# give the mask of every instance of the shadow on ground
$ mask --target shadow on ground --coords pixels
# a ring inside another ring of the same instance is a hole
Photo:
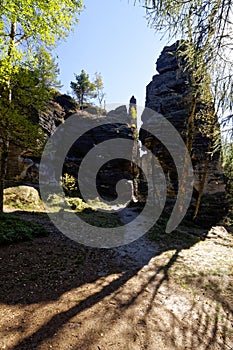
[[[94,349],[98,350],[113,349],[155,349],[159,348],[172,349],[230,349],[228,332],[232,310],[227,300],[223,300],[214,288],[207,290],[206,294],[211,302],[206,303],[203,298],[198,299],[193,295],[186,299],[181,288],[177,288],[171,280],[170,270],[178,260],[183,249],[188,249],[200,240],[190,235],[190,241],[187,236],[182,247],[181,233],[174,240],[174,236],[167,237],[167,241],[155,243],[154,258],[135,262],[117,249],[97,249],[85,247],[66,238],[49,223],[43,214],[18,213],[16,214],[44,222],[50,231],[50,236],[37,239],[0,248],[1,275],[0,288],[0,303],[8,310],[17,312],[15,318],[3,317],[2,334],[8,338],[8,344],[2,349],[17,350],[39,349],[43,350],[51,348],[59,349]],[[201,290],[203,281],[199,279],[197,287]]]

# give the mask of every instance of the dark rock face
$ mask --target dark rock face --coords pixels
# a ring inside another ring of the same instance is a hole
[[[157,71],[161,74],[162,74],[168,71],[170,72],[172,71],[176,71],[179,67],[179,63],[177,57],[176,52],[178,48],[178,42],[177,42],[170,46],[166,46],[161,53],[157,61],[157,67],[156,65]]]
[[[76,110],[76,105],[72,98],[66,95],[58,95],[54,100],[49,102],[45,111],[41,112],[34,117],[34,122],[37,122],[48,136],[52,135],[58,126],[66,120],[71,114],[76,113],[81,122],[85,122],[89,131],[84,134],[76,141],[68,152],[64,162],[63,172],[77,178],[80,164],[87,153],[94,147],[105,140],[123,138],[133,140],[133,132],[129,124],[130,118],[126,106],[121,106],[111,111],[105,116],[98,115],[98,109],[94,107],[87,108],[83,111]],[[40,156],[35,157],[30,150],[26,150],[12,143],[8,160],[8,171],[7,175],[10,180],[21,181],[34,184],[38,184],[39,178],[39,170]],[[133,177],[130,174],[132,166],[130,162],[120,158],[121,152],[121,143],[119,142],[119,159],[109,162],[104,166],[100,170],[97,177],[97,187],[101,196],[117,198],[116,185],[119,180],[125,178],[130,180]],[[90,122],[92,118],[99,119],[102,123],[105,119],[107,123],[93,129]],[[125,124],[119,123],[119,119],[122,120],[122,116]],[[62,147],[62,141],[59,147]]]
[[[38,171],[40,159],[40,156],[34,156],[30,150],[26,150],[19,146],[14,144],[10,144],[10,150],[8,159],[7,178],[11,180],[24,181],[35,184],[38,183]],[[74,101],[70,96],[64,95],[57,95],[54,99],[48,102],[45,111],[40,112],[34,111],[33,112],[31,117],[33,122],[40,125],[44,132],[49,136],[54,133],[57,127],[70,115],[76,111],[76,105]]]
[[[68,113],[69,114],[76,111],[77,107],[77,103],[75,101],[71,96],[64,94],[62,95],[58,95],[54,98],[54,102],[58,103],[63,109],[66,114]]]
[[[77,105],[75,101],[70,96],[66,95],[62,95],[58,94],[58,95],[54,97],[54,99],[48,102],[47,105],[46,110],[38,113],[36,123],[38,123],[46,133],[49,136],[54,133],[56,127],[60,125],[67,118],[71,115],[76,112],[77,108]]]
[[[159,57],[156,67],[159,74],[154,75],[152,81],[147,85],[146,92],[146,107],[150,108],[155,111],[162,114],[165,117],[175,126],[180,133],[182,133],[187,124],[190,112],[190,91],[189,77],[188,73],[184,71],[176,52],[178,46],[178,42],[169,47],[165,47]],[[148,120],[142,120],[144,124],[148,124]]]
[[[56,102],[52,101],[48,102],[48,103],[45,111],[39,112],[37,122],[42,128],[45,133],[49,136],[54,133],[55,130],[57,126],[58,126],[63,122],[66,115],[66,113],[62,106]]]
[[[146,107],[147,107],[159,113],[173,124],[180,134],[185,142],[187,138],[187,129],[189,118],[192,108],[192,97],[190,85],[190,77],[188,73],[184,68],[185,62],[178,57],[177,53],[178,41],[176,43],[163,49],[157,61],[157,70],[159,73],[154,76],[151,82],[147,85],[146,94]],[[162,166],[167,177],[167,181],[169,190],[175,192],[177,189],[177,177],[173,162],[165,147],[159,143],[160,142],[142,129],[153,125],[153,112],[151,117],[148,117],[148,113],[142,114],[142,128],[140,131],[140,138],[143,144],[146,144],[150,149],[154,151]],[[202,135],[199,129],[200,121],[195,121],[195,132],[193,142],[193,148],[191,156],[193,164],[195,178],[194,183],[194,192],[198,194],[205,171],[207,154],[209,145],[212,141],[207,137]],[[225,191],[224,179],[219,154],[215,154],[210,161],[207,167],[207,176],[205,181],[204,192],[205,195],[210,195]],[[205,106],[199,102],[196,108],[195,113],[205,109]]]
[[[118,181],[125,178],[129,180],[132,179],[132,167],[131,162],[120,158],[120,155],[124,153],[124,150],[121,151],[122,144],[120,139],[125,139],[133,140],[133,131],[128,123],[129,117],[126,106],[121,106],[111,111],[105,116],[98,116],[88,113],[88,109],[80,113],[79,118],[83,119],[87,125],[92,118],[101,120],[102,124],[105,119],[107,123],[93,129],[90,123],[90,130],[82,135],[72,146],[68,153],[64,164],[63,171],[76,178],[78,177],[78,173],[79,167],[83,159],[88,152],[97,145],[111,139],[119,139],[118,151],[119,158],[108,162],[100,168],[97,177],[97,188],[100,195],[107,198],[117,198],[116,185]],[[119,115],[125,120],[125,124],[119,123]],[[109,150],[106,148],[103,155],[107,157]]]

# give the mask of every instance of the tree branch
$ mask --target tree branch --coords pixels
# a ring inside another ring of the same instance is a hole
[[[22,38],[20,38],[15,42],[15,46],[17,46],[21,44],[21,43],[29,37],[27,36],[29,35],[25,34],[20,37]]]

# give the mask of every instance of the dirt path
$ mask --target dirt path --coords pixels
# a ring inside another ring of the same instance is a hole
[[[50,349],[63,350],[117,350],[204,349],[233,349],[233,322],[232,311],[233,299],[232,262],[233,236],[220,226],[209,232],[207,239],[184,249],[178,245],[170,246],[167,242],[150,243],[145,236],[127,246],[111,249],[89,249],[67,239],[43,218],[38,218],[40,222],[45,223],[50,230],[50,236],[32,241],[0,248],[0,271],[1,275],[0,286],[0,349],[15,350],[46,350]]]

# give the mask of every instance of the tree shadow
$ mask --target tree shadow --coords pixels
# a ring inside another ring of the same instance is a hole
[[[126,337],[128,343],[125,348],[133,348],[132,344],[139,342],[142,350],[152,343],[149,324],[153,323],[152,329],[156,327],[167,334],[167,346],[171,346],[175,349],[182,349],[177,339],[176,329],[183,321],[176,318],[167,305],[161,306],[158,300],[162,298],[161,290],[165,286],[169,286],[169,271],[176,262],[181,251],[194,245],[199,240],[193,238],[184,240],[184,244],[174,236],[161,244],[157,250],[155,249],[153,257],[160,257],[169,250],[173,251],[169,258],[160,259],[158,263],[151,260],[151,256],[136,264],[130,262],[115,249],[100,249],[88,248],[69,240],[54,228],[52,224],[49,224],[50,236],[36,239],[31,241],[0,248],[0,256],[1,262],[0,303],[10,305],[19,305],[25,307],[35,304],[39,306],[59,301],[62,296],[81,287],[83,292],[77,296],[78,302],[74,301],[70,307],[53,314],[31,334],[24,336],[28,333],[22,334],[17,344],[11,347],[12,350],[31,349],[39,348],[43,343],[52,339],[64,328],[73,323],[78,325],[81,319],[82,330],[78,340],[72,339],[69,349],[92,349],[92,345],[102,346],[103,341],[101,333],[109,333],[120,320],[128,327],[135,326],[134,334]],[[211,323],[202,322],[202,327],[213,335],[205,345],[198,332],[198,339],[194,339],[199,327],[192,324],[182,328],[182,347],[188,342],[194,345],[199,341],[200,349],[211,349],[211,342],[215,342],[218,316],[216,316],[215,326]],[[205,319],[208,313],[202,304],[194,302],[185,316],[188,321],[188,314],[194,312],[199,313],[199,318]],[[13,323],[10,331],[25,332],[21,324],[14,329]],[[34,214],[39,222],[48,221],[43,216]],[[158,314],[162,309],[166,317],[162,319]],[[172,328],[167,332],[166,318]],[[92,314],[93,307],[98,308],[98,314]],[[86,327],[87,317],[92,326]],[[111,347],[110,343],[104,343],[105,348]],[[30,218],[30,214],[26,213],[25,217]],[[216,315],[220,312],[216,308]],[[87,286],[92,286],[89,291]],[[215,295],[212,300],[216,300]]]

